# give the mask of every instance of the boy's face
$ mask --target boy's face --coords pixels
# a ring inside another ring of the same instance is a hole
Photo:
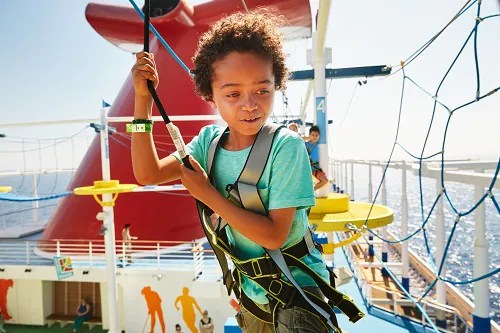
[[[272,61],[253,53],[231,52],[221,60],[213,63],[214,75],[212,83],[213,99],[210,103],[213,107],[218,109],[222,117],[230,127],[232,135],[236,135],[242,138],[247,137],[252,140],[265,123],[271,112],[274,100],[275,85]]]
[[[320,137],[320,133],[315,131],[312,131],[309,135],[309,141],[313,143],[316,143],[318,141]]]

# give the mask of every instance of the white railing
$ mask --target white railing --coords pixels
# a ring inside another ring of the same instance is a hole
[[[213,251],[204,249],[202,242],[147,241],[131,241],[131,247],[126,247],[122,240],[115,243],[116,249],[117,265],[121,266],[126,269],[141,268],[147,267],[152,268],[173,270],[192,271],[194,275],[193,279],[197,279],[202,273],[204,278],[208,276],[216,280],[221,276]],[[74,266],[88,268],[105,268],[104,240],[63,240],[33,241],[1,240],[0,245],[0,267],[9,265],[32,266],[53,266],[53,256],[70,257]],[[130,256],[131,263],[127,262]]]

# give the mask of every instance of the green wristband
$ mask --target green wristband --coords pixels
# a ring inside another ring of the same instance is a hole
[[[126,124],[126,132],[129,133],[152,133],[153,125],[154,124]]]

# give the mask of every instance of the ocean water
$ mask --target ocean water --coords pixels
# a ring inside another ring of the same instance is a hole
[[[474,213],[462,218],[459,222],[447,254],[443,271],[445,276],[451,279],[466,280],[473,278]],[[16,194],[21,196],[31,196],[33,192],[33,187],[37,186],[39,196],[64,192],[72,176],[70,172],[56,174],[41,174],[34,183],[33,176],[0,177],[0,185],[12,186]],[[0,229],[27,221],[32,221],[34,216],[40,219],[41,223],[48,221],[56,206],[59,199],[39,202],[39,209],[33,211],[33,203],[29,202],[25,203],[0,201]],[[489,266],[490,270],[498,268],[500,263],[500,217],[490,199],[486,199],[486,221],[487,239],[489,251]],[[400,232],[401,192],[401,170],[388,170],[386,183],[387,191],[387,205],[395,211],[395,219],[389,228],[394,234],[404,237]],[[418,177],[407,172],[407,191],[409,210],[409,233],[417,230],[422,224],[419,184]],[[469,210],[474,204],[474,187],[446,181],[445,185],[452,202],[459,211]],[[368,201],[368,168],[364,166],[354,166],[354,200],[359,201]],[[499,274],[490,277],[490,298],[491,314],[496,322],[500,324],[500,277]],[[423,204],[424,217],[427,215],[436,197],[436,180],[424,178],[422,182]],[[409,240],[409,247],[421,254],[424,259],[429,260],[425,247],[423,233],[419,232]],[[431,254],[435,251],[435,241],[434,237],[435,223],[435,214],[433,212],[426,227]],[[456,215],[446,201],[444,205],[446,236],[447,240]],[[381,178],[381,168],[372,168],[373,196],[376,191]],[[474,300],[472,284],[456,286],[470,298]],[[500,202],[500,191],[494,190],[494,195]],[[376,202],[381,203],[381,190]],[[349,175],[348,188],[352,192]]]

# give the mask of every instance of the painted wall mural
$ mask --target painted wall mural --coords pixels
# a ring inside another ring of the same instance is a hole
[[[189,295],[189,287],[183,287],[182,291],[182,295],[178,296],[175,301],[174,305],[177,310],[180,310],[178,303],[180,303],[182,308],[182,317],[187,327],[191,333],[198,333],[198,330],[196,326],[196,320],[195,307],[202,317],[202,311],[200,307],[195,298]]]
[[[156,291],[152,290],[150,286],[146,286],[142,289],[141,293],[144,297],[147,305],[148,310],[148,314],[145,321],[142,333],[144,333],[147,326],[148,320],[150,320],[150,328],[151,328],[149,332],[155,332],[156,318],[157,316],[160,323],[162,333],[166,332],[165,328],[165,324],[163,312],[161,304],[162,300],[159,295]]]
[[[14,286],[14,281],[11,279],[0,279],[0,309],[2,313],[5,318],[5,320],[9,320],[13,318],[9,315],[9,314],[7,306],[7,296],[8,290]]]

